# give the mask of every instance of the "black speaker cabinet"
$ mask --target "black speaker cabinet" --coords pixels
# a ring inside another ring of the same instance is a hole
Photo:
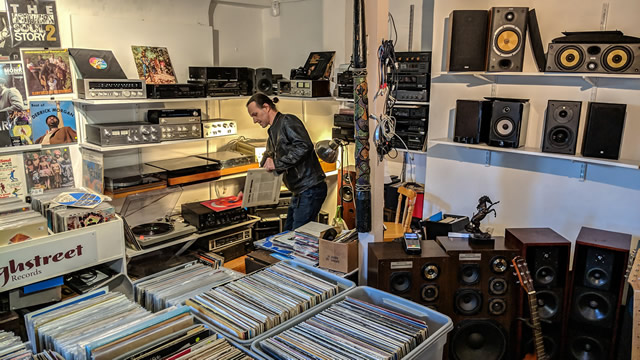
[[[400,296],[435,309],[440,312],[445,313],[450,312],[450,300],[447,296],[451,284],[450,273],[449,257],[434,240],[424,240],[422,244],[422,255],[406,255],[400,242],[377,242],[369,244],[368,253],[368,285]]]
[[[620,308],[622,296],[626,283],[625,277],[632,235],[590,228],[583,227],[577,237],[575,247],[570,300],[569,306],[568,333],[565,359],[613,359],[620,315]]]
[[[586,157],[590,157],[610,159],[618,159],[620,151],[626,112],[626,104],[589,102],[582,147],[582,155]]]
[[[529,104],[528,100],[517,101],[515,100],[502,99],[492,101],[492,110],[489,129],[488,145],[499,147],[516,148],[525,146],[528,123],[529,111]]]
[[[548,52],[545,70],[551,72],[573,72],[596,73],[621,73],[638,74],[640,71],[640,46],[637,44],[609,44],[587,43],[551,43],[548,47]]]
[[[488,142],[488,136],[492,109],[492,105],[491,101],[483,100],[456,100],[456,107],[455,124],[453,141],[463,143],[476,144]]]
[[[522,248],[521,255],[526,261],[532,277],[538,303],[538,315],[541,321],[546,355],[552,360],[561,358],[565,344],[561,341],[564,337],[567,314],[567,296],[569,289],[569,269],[571,249],[571,242],[551,229],[547,228],[507,228],[505,234],[505,240],[510,246]],[[534,353],[534,341],[532,332],[528,326],[518,322],[516,331],[518,340],[516,344],[516,352],[521,360],[528,353]],[[530,318],[528,298],[524,291],[519,291],[518,318]]]
[[[486,64],[487,42],[488,18],[488,12],[485,10],[453,10],[449,17],[449,33],[448,54],[447,71],[484,71]]]
[[[575,155],[580,118],[581,107],[582,103],[578,101],[549,100],[546,113],[545,126],[544,124],[542,150],[543,152]]]
[[[498,71],[521,72],[523,63],[526,39],[528,8],[524,7],[492,7],[490,13],[489,38],[487,64],[486,71]]]
[[[510,267],[511,259],[520,253],[520,249],[506,244],[504,237],[496,237],[495,242],[487,245],[478,245],[470,244],[467,239],[461,238],[437,237],[437,241],[449,256],[449,268],[452,273],[450,293],[440,295],[451,302],[451,312],[445,314],[453,320],[455,328],[451,334],[448,342],[450,359],[464,360],[487,359],[505,359],[513,353],[514,344],[515,316],[517,312],[517,302],[520,289],[516,284],[516,279]]]
[[[255,72],[255,77],[256,91],[268,95],[272,95],[273,93],[272,73],[272,69],[268,68],[258,68]]]

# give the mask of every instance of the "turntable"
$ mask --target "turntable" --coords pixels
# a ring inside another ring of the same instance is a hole
[[[228,175],[245,172],[253,168],[257,168],[258,166],[255,155],[248,155],[240,152],[232,151],[221,151],[217,152],[213,152],[206,154],[195,155],[196,157],[220,163],[221,175]]]
[[[107,169],[104,172],[105,195],[114,195],[145,190],[159,189],[166,188],[167,183],[157,174],[162,171],[144,164],[141,166],[136,165]]]
[[[194,156],[156,161],[145,163],[148,165],[161,170],[165,171],[167,183],[171,186],[213,180],[218,178],[222,175],[220,171],[220,163],[214,160]]]
[[[183,222],[171,220],[170,217],[182,193],[182,189],[178,187],[173,187],[141,193],[128,195],[123,204],[121,213],[125,220],[129,231],[127,231],[142,248],[144,248],[164,242],[175,240],[189,235],[195,232],[196,228]]]

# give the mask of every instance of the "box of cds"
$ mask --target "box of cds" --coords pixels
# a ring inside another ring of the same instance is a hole
[[[190,306],[199,319],[212,326],[237,343],[249,347],[255,337],[264,334],[269,334],[283,327],[300,315],[321,304],[354,288],[353,282],[319,269],[290,260],[285,260],[244,277],[216,287],[186,300],[185,304]]]
[[[257,355],[267,359],[289,359],[298,356],[313,358],[353,358],[402,359],[437,360],[442,359],[448,332],[454,327],[450,318],[434,310],[400,297],[371,287],[361,286],[339,296],[296,318],[274,332],[266,333],[256,338],[252,345],[252,349]]]

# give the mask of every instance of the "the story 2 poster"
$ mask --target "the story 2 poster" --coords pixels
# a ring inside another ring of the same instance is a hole
[[[60,47],[60,40],[59,27],[56,10],[56,4],[55,0],[5,0],[6,9],[13,48],[23,48],[27,47],[42,48],[51,48]]]

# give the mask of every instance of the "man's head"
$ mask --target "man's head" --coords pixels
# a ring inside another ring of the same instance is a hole
[[[58,128],[60,122],[57,116],[51,115],[46,118],[46,123],[49,128],[52,129]]]
[[[278,111],[275,104],[278,102],[278,98],[271,99],[267,96],[261,93],[257,93],[250,98],[246,104],[249,115],[252,117],[254,123],[259,124],[263,129],[272,124]]]

